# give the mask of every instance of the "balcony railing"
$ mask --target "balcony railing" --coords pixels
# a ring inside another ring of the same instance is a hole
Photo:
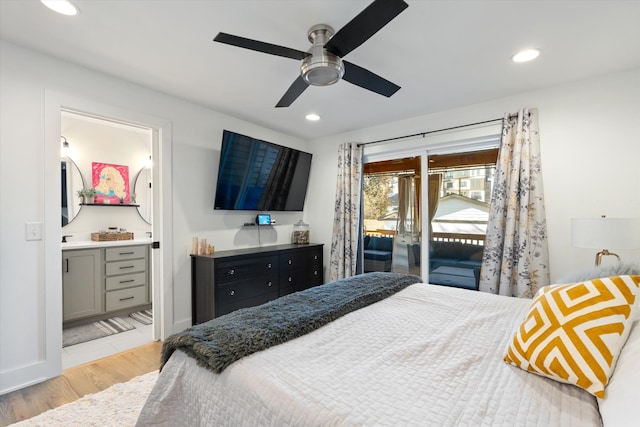
[[[457,233],[433,232],[433,241],[452,242],[459,242],[465,244],[484,245],[486,234]],[[381,237],[381,236],[392,237],[398,233],[395,230],[381,229],[364,230],[365,235]]]
[[[452,242],[460,242],[465,244],[484,245],[486,235],[482,234],[468,234],[456,233],[434,232],[433,235],[433,241]]]
[[[378,237],[384,237],[382,236],[392,237],[396,235],[397,231],[396,230],[382,229],[374,229],[370,230],[365,230],[365,235],[373,236]]]

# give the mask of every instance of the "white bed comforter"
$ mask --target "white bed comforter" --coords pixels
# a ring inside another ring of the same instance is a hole
[[[177,351],[165,366],[140,415],[138,426],[388,426],[406,425],[427,426],[601,426],[596,399],[581,389],[537,376],[506,364],[502,359],[508,341],[527,310],[530,300],[501,297],[459,289],[417,283],[382,301],[347,315],[307,335],[237,361],[219,375],[199,366],[183,352]]]

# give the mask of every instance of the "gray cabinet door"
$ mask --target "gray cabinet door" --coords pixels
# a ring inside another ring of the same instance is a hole
[[[67,321],[103,313],[102,289],[101,254],[101,249],[89,249],[87,250],[71,250],[63,251],[62,259],[63,283],[63,320]]]

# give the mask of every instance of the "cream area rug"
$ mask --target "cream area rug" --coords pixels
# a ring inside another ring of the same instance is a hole
[[[13,424],[11,426],[27,427],[44,426],[48,427],[57,426],[115,426],[119,427],[134,426],[144,403],[158,377],[158,371],[153,371],[147,374],[137,377],[125,383],[116,384],[102,391],[95,394],[86,395],[78,400],[50,410],[30,419]]]

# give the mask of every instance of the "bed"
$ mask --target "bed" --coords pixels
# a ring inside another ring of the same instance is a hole
[[[421,283],[419,277],[390,273],[370,273],[357,277],[380,282],[403,275],[406,284],[390,295],[368,303],[295,338],[245,356],[216,370],[179,345],[165,351],[165,359],[157,382],[142,410],[138,422],[138,426],[330,426],[385,426],[389,425],[480,426],[603,426],[602,403],[606,401],[615,420],[628,420],[624,412],[637,413],[629,406],[631,393],[637,398],[640,345],[640,332],[635,321],[627,346],[634,346],[634,354],[621,354],[618,362],[630,375],[628,381],[609,382],[610,396],[600,399],[578,387],[549,379],[505,363],[505,351],[529,309],[532,300],[504,297]],[[322,286],[349,286],[351,278]]]

